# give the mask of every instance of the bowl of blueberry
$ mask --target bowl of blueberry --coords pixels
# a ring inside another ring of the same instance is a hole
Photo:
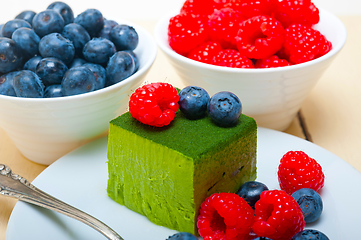
[[[48,165],[63,155],[81,145],[107,133],[109,121],[126,111],[129,97],[133,91],[143,83],[145,77],[153,63],[157,54],[157,46],[151,34],[141,27],[128,21],[116,19],[107,19],[99,9],[86,9],[78,15],[74,14],[70,6],[63,2],[54,2],[42,11],[36,12],[27,10],[20,13],[0,26],[0,124],[22,154],[28,159],[38,163]]]
[[[243,103],[243,113],[255,118],[259,126],[270,128],[283,131],[289,126],[299,110],[304,100],[343,47],[347,36],[346,29],[342,22],[333,14],[322,9],[318,9],[311,1],[300,1],[284,0],[280,1],[262,0],[227,0],[223,1],[211,0],[185,0],[178,11],[170,13],[158,22],[154,31],[154,35],[158,45],[180,77],[185,86],[199,86],[203,88],[211,95],[221,91],[229,91],[235,93]]]

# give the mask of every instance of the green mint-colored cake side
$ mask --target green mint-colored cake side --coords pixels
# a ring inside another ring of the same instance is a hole
[[[241,114],[239,125],[231,128],[222,128],[214,125],[208,117],[197,120],[187,120],[179,110],[174,120],[168,127],[156,128],[142,124],[130,116],[129,112],[122,115],[110,122],[108,142],[108,165],[109,177],[107,190],[109,195],[112,199],[128,208],[145,216],[153,223],[177,230],[197,234],[196,223],[199,207],[205,198],[216,192],[235,192],[245,181],[256,180],[256,164],[257,126],[254,119]]]

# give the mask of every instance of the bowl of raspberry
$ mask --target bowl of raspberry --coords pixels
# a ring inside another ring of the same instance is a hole
[[[21,12],[14,20],[10,20],[0,27],[0,125],[22,154],[28,159],[37,163],[48,165],[72,150],[92,140],[107,134],[109,121],[127,110],[129,98],[133,91],[142,84],[157,55],[157,45],[151,34],[141,27],[126,20],[120,20],[110,14],[103,13],[96,9],[85,9],[77,15],[73,13],[70,6],[62,2],[53,2],[46,10],[31,14],[27,11]]]
[[[347,33],[344,24],[333,14],[322,9],[318,9],[311,1],[271,0],[227,0],[223,1],[211,0],[186,0],[179,11],[170,14],[162,18],[155,27],[154,34],[157,44],[177,73],[185,86],[200,86],[212,95],[220,91],[231,91],[239,97],[243,105],[243,113],[254,118],[259,126],[282,131],[287,129],[296,115],[306,97],[343,47],[346,41]]]

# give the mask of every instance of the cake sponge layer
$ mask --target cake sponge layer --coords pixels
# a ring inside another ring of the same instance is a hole
[[[187,120],[179,110],[171,124],[167,127],[157,128],[142,124],[130,116],[128,112],[110,122],[108,145],[108,165],[109,177],[107,190],[109,195],[112,199],[128,208],[145,216],[153,223],[177,230],[197,234],[196,221],[200,205],[205,198],[216,192],[235,192],[245,181],[256,180],[256,160],[257,126],[254,119],[241,114],[239,125],[231,128],[222,128],[214,125],[208,117],[197,120]]]

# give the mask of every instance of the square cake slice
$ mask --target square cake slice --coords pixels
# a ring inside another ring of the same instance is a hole
[[[153,223],[180,231],[197,234],[196,222],[201,203],[210,195],[217,192],[235,192],[244,182],[256,179],[257,126],[255,120],[242,114],[239,123],[235,127],[227,128],[218,127],[207,117],[197,120],[188,120],[179,110],[172,123],[168,127],[157,128],[145,125],[136,120],[127,112],[110,122],[108,142],[108,165],[109,177],[107,189],[109,196],[118,203],[145,216]]]

